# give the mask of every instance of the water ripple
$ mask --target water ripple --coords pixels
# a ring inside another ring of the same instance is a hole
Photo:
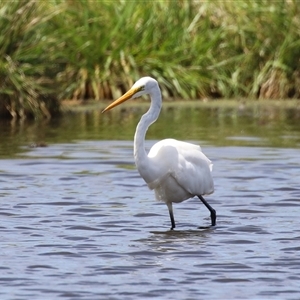
[[[206,199],[218,212],[218,222],[215,228],[198,228],[209,223],[209,214],[196,198],[174,206],[177,230],[169,231],[170,222],[166,205],[154,201],[153,192],[147,188],[135,169],[132,157],[131,142],[94,142],[53,145],[43,148],[34,148],[20,159],[2,160],[0,174],[1,256],[0,271],[1,299],[141,299],[145,298],[180,299],[299,299],[300,261],[300,230],[298,225],[300,200],[299,154],[297,149],[272,149],[265,147],[206,147],[205,151],[214,162],[215,193]]]

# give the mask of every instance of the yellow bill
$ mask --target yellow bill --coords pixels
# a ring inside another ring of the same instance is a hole
[[[132,88],[128,91],[122,96],[106,107],[102,112],[103,113],[113,108],[130,99],[139,91],[140,91],[140,88]]]

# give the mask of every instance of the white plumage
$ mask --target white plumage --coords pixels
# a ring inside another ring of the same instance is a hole
[[[150,189],[155,190],[156,199],[165,202],[168,207],[171,221],[171,229],[175,228],[175,224],[172,203],[179,203],[197,195],[211,213],[211,223],[214,227],[216,220],[216,212],[206,201],[202,196],[213,193],[214,189],[213,179],[211,175],[212,167],[212,163],[202,152],[200,146],[172,139],[165,139],[154,144],[147,155],[144,144],[145,136],[149,126],[157,120],[161,109],[162,102],[161,93],[157,81],[150,77],[143,77],[136,82],[130,90],[103,110],[103,112],[109,110],[127,100],[138,97],[144,94],[149,94],[151,99],[151,104],[149,110],[142,117],[137,127],[134,139],[134,155],[137,168],[141,176],[145,181]]]

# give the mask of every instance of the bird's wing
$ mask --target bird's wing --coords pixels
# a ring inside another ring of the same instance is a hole
[[[172,139],[166,139],[155,144],[151,149],[148,155],[159,168],[161,172],[157,178],[157,182],[168,176],[172,176],[181,187],[185,189],[189,193],[195,195],[211,194],[214,190],[213,180],[211,175],[212,167],[212,162],[202,153],[200,146]]]

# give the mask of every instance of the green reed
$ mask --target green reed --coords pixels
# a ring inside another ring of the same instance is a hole
[[[110,1],[92,0],[8,1],[0,0],[0,107],[5,107],[14,115],[22,117],[29,113],[36,117],[49,116],[59,108],[59,101],[63,99],[94,99],[115,98],[125,91],[139,77],[147,75],[155,77],[160,83],[164,96],[192,99],[222,97],[277,98],[300,98],[300,5],[298,0],[188,1],[134,1],[118,0]]]

